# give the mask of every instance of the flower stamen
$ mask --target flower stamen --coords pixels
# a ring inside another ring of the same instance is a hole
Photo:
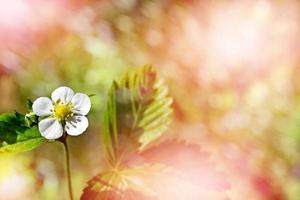
[[[70,104],[64,104],[60,103],[62,104],[56,104],[54,110],[54,117],[61,121],[64,121],[69,118],[73,116],[72,105]]]

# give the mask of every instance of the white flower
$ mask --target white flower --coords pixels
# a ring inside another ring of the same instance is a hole
[[[62,134],[65,132],[69,135],[76,136],[81,134],[87,129],[88,125],[88,120],[85,116],[89,112],[91,107],[91,103],[89,98],[86,94],[80,93],[76,93],[75,96],[72,89],[63,86],[58,88],[52,92],[51,99],[47,97],[41,97],[35,100],[32,107],[34,113],[38,116],[43,117],[47,117],[39,122],[39,130],[42,136],[48,139],[57,139],[64,135]]]

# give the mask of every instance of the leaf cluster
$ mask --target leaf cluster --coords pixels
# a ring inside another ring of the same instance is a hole
[[[0,153],[7,152],[17,153],[20,152],[29,151],[37,147],[47,141],[40,135],[36,124],[28,124],[28,120],[25,116],[21,114],[16,112],[17,113],[6,113],[0,115]]]

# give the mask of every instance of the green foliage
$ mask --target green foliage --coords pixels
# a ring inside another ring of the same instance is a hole
[[[106,154],[110,160],[115,160],[119,149],[120,135],[123,135],[137,143],[139,150],[143,150],[148,144],[160,137],[167,128],[171,120],[172,108],[171,109],[172,98],[168,97],[168,89],[151,66],[146,66],[142,68],[128,73],[122,78],[120,80],[113,83],[108,96],[107,109],[104,118],[103,141]]]
[[[8,113],[0,115],[0,153],[7,152],[11,152],[15,153],[20,152],[32,150],[47,141],[40,135],[37,126],[32,124],[29,126],[27,120],[23,114],[17,113]]]

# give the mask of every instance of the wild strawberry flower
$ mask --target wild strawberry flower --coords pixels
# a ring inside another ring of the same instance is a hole
[[[57,139],[63,136],[64,132],[72,136],[77,136],[83,133],[87,129],[88,125],[88,120],[85,116],[87,115],[90,110],[91,106],[90,98],[86,94],[80,93],[74,94],[73,90],[68,87],[63,86],[54,90],[51,95],[51,99],[47,97],[41,97],[37,99],[33,102],[32,108],[34,113],[38,116],[45,118],[40,121],[38,125],[41,135],[47,139]]]

